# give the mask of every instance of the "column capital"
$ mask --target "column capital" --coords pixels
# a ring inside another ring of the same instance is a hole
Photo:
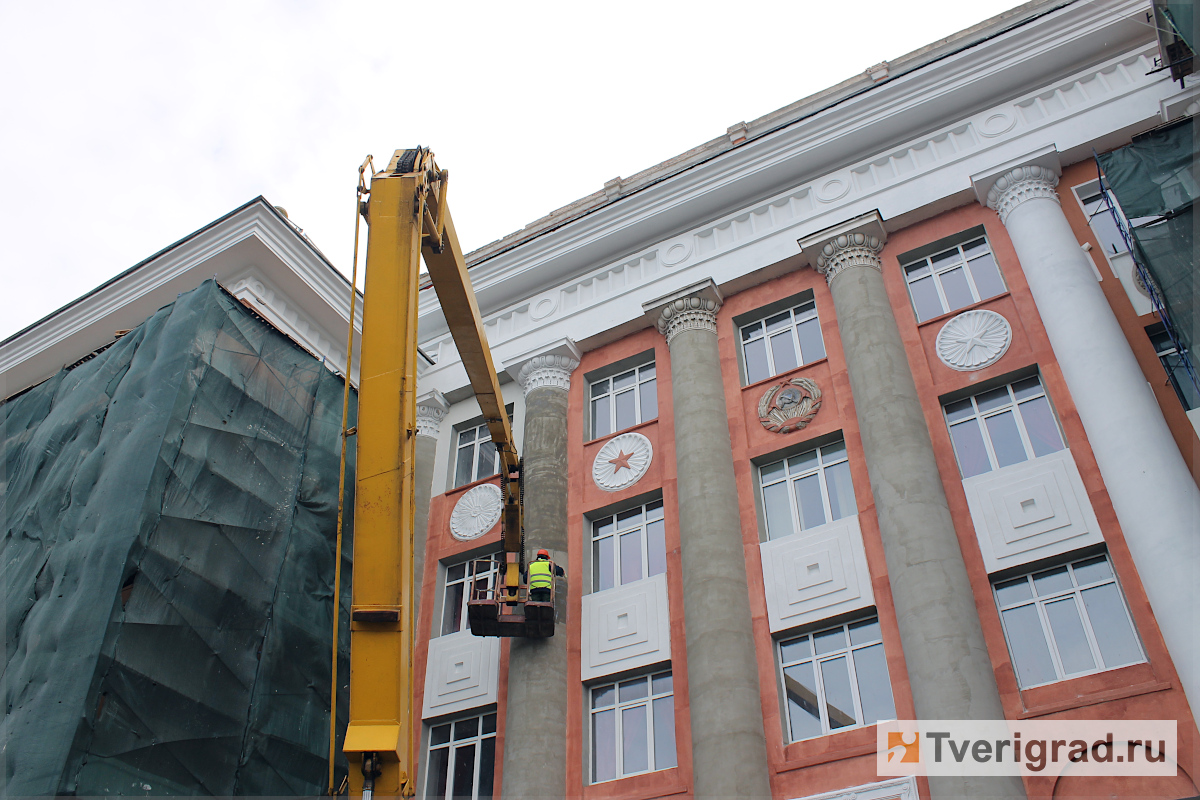
[[[1006,224],[1008,216],[1014,209],[1027,200],[1037,198],[1045,198],[1060,202],[1056,189],[1061,169],[1056,148],[1050,145],[1032,153],[971,176],[971,182],[980,203],[994,210],[999,214],[1002,223]]]
[[[564,391],[569,390],[571,373],[580,365],[580,353],[574,342],[568,338],[563,338],[504,362],[505,371],[522,387],[525,396],[535,389],[545,387],[560,389]]]
[[[882,272],[882,264],[879,255],[888,239],[882,218],[876,210],[872,212],[812,234],[798,241],[801,251],[815,270],[824,275],[830,285],[838,274],[849,267],[867,267]]]
[[[723,303],[723,296],[711,278],[643,304],[643,310],[654,322],[659,332],[663,334],[669,347],[677,335],[688,330],[702,330],[717,334],[716,316]]]
[[[440,432],[440,424],[447,414],[450,404],[441,392],[437,390],[432,390],[417,397],[416,419],[417,427],[417,435],[436,439]]]

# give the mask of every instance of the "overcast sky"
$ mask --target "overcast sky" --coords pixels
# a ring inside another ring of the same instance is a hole
[[[0,128],[0,221],[0,339],[5,338],[164,247],[260,194],[286,210],[337,267],[350,272],[356,169],[369,152],[382,167],[396,148],[428,145],[452,175],[449,198],[463,247],[472,250],[599,188],[612,177],[628,176],[722,134],[735,122],[746,122],[1015,6],[1014,0],[942,0],[829,2],[671,2],[611,0],[605,3],[463,2],[321,2],[294,0],[189,3],[0,0],[0,69],[4,123]]]

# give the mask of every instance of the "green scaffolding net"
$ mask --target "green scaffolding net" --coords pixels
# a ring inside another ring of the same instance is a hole
[[[6,527],[3,548],[6,656],[3,684],[6,711],[0,730],[6,795],[317,795],[326,789],[330,695],[334,564],[343,381],[210,280],[165,307],[103,352],[0,405],[5,453],[0,493]],[[349,580],[342,583],[338,704],[339,730],[344,731],[347,705]],[[347,578],[352,547],[348,521],[341,557]]]
[[[1128,221],[1128,230],[1132,235],[1135,258],[1149,273],[1176,334],[1184,347],[1193,352],[1197,333],[1196,309],[1200,307],[1200,284],[1196,279],[1197,261],[1195,243],[1194,201],[1200,192],[1197,170],[1197,146],[1194,118],[1190,117],[1135,138],[1131,145],[1097,156],[1106,182]]]

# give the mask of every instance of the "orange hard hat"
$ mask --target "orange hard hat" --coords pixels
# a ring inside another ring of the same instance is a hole
[[[550,555],[546,549],[539,549],[537,553],[537,557],[540,558],[544,557],[548,559]]]

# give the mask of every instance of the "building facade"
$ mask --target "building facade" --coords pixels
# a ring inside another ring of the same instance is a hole
[[[717,797],[1116,796],[1186,797],[1195,793],[1196,726],[1189,704],[1200,697],[1197,598],[1200,546],[1196,419],[1164,370],[1152,306],[1096,197],[1100,192],[1093,154],[1195,110],[1196,91],[1155,70],[1158,51],[1144,2],[1031,3],[773,114],[584,199],[470,256],[472,277],[530,475],[529,548],[547,547],[566,571],[565,602],[555,639],[537,643],[472,638],[466,625],[471,560],[497,550],[495,463],[432,291],[421,299],[421,347],[436,363],[422,376],[421,435],[432,460],[419,658],[424,673],[422,786],[427,796]],[[1177,719],[1180,740],[1177,776],[1104,781],[1065,774],[1026,779],[881,779],[875,772],[875,721],[890,719]]]

